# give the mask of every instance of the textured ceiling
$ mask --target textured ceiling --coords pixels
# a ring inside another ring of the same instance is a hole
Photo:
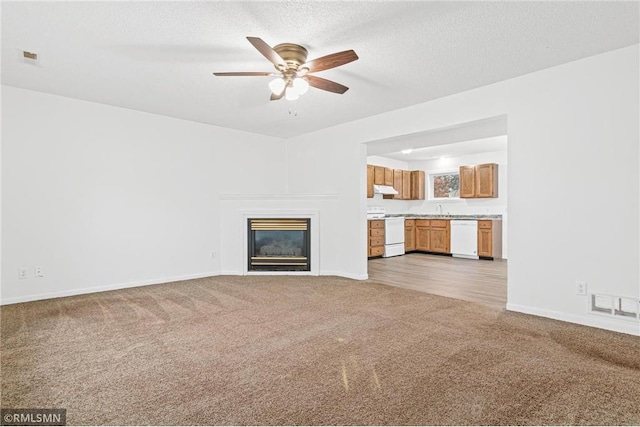
[[[426,2],[372,1],[350,2],[14,2],[2,1],[2,84],[278,137],[287,138],[459,92],[639,42],[639,2]],[[273,66],[246,41],[246,35],[259,37],[272,46],[287,41],[307,46],[310,59],[353,48],[361,58],[357,61],[316,75],[347,85],[351,89],[342,96],[312,88],[297,101],[269,101],[268,77],[213,77],[213,71],[271,71]],[[27,63],[21,56],[23,49],[39,54],[38,64]]]

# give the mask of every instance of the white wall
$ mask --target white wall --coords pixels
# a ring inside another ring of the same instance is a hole
[[[509,247],[508,308],[516,310],[640,335],[639,323],[586,314],[587,298],[575,294],[575,279],[588,281],[589,291],[638,297],[640,293],[640,249],[639,72],[639,46],[635,45],[422,104],[352,122],[290,140],[288,153],[299,161],[289,163],[289,177],[305,175],[304,183],[321,186],[325,192],[340,191],[345,207],[344,225],[335,231],[344,232],[343,261],[356,274],[366,273],[366,152],[361,148],[365,142],[449,126],[506,114],[508,118]],[[323,165],[331,165],[330,172]]]
[[[348,277],[367,278],[366,215],[366,147],[349,139],[349,134],[339,132],[331,133],[331,138],[327,139],[321,137],[327,131],[322,131],[297,138],[288,143],[288,174],[289,192],[294,193],[332,196],[332,210],[322,213],[321,244],[323,252],[322,261],[324,271],[332,271]]]
[[[222,256],[219,194],[284,192],[286,188],[286,145],[281,140],[170,118],[4,86],[2,86],[2,302],[6,303],[185,278],[218,274]],[[18,268],[27,268],[28,280],[18,280]],[[44,277],[34,278],[35,265],[44,267]]]
[[[341,234],[344,220],[347,216],[340,196],[336,194],[271,194],[256,202],[257,197],[253,195],[238,195],[222,196],[220,202],[220,214],[224,228],[221,236],[223,249],[221,274],[241,275],[245,274],[246,264],[245,246],[242,244],[247,227],[246,217],[311,217],[311,273],[294,273],[295,274],[336,275],[359,279],[367,279],[366,274],[360,275],[351,273],[350,265],[342,263],[343,250],[342,246],[349,243]]]

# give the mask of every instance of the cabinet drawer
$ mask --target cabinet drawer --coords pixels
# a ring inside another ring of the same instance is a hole
[[[382,237],[372,237],[371,236],[369,245],[373,247],[374,246],[384,246],[384,237],[380,236]]]
[[[421,227],[429,227],[430,225],[431,220],[419,219],[420,220],[415,220],[415,225]]]
[[[478,223],[478,228],[483,229],[491,229],[492,227],[492,221],[490,220],[479,220]]]
[[[380,256],[384,254],[384,246],[377,246],[375,247],[371,247],[369,251],[369,256]]]
[[[445,228],[448,226],[449,222],[449,220],[431,220],[431,227],[441,228]]]
[[[405,227],[414,227],[415,225],[415,220],[413,219],[406,219],[405,222]]]
[[[369,232],[369,236],[372,237],[384,237],[385,232],[384,229],[370,229]]]
[[[371,220],[373,221],[369,221],[369,227],[373,229],[384,229],[384,225],[385,226],[384,220]]]

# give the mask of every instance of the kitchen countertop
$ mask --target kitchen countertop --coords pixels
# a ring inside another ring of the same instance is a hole
[[[403,217],[410,219],[466,219],[470,220],[491,219],[502,219],[502,215],[497,214],[479,215],[457,215],[419,214],[387,214],[384,218]]]

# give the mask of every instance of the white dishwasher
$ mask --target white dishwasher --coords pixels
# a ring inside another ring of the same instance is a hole
[[[453,257],[469,258],[474,259],[478,259],[477,250],[477,232],[478,228],[477,224],[477,220],[451,220],[451,235],[450,248]]]
[[[385,218],[385,245],[383,257],[388,257],[400,255],[404,255],[405,253],[404,239],[405,225],[404,227],[405,217],[392,217],[390,218]]]

